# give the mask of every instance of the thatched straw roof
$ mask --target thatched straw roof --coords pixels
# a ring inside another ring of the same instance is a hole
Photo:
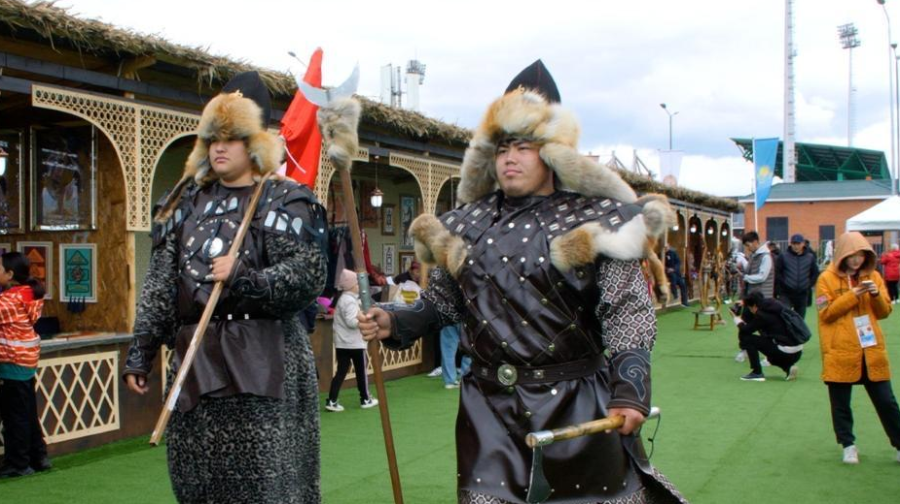
[[[251,70],[256,70],[273,94],[289,97],[296,91],[296,85],[292,76],[286,73],[258,67],[246,62],[223,56],[212,55],[204,48],[174,44],[156,35],[146,35],[99,21],[79,18],[69,13],[68,9],[56,7],[54,1],[41,1],[28,3],[18,0],[0,0],[0,26],[5,25],[14,35],[21,30],[30,30],[47,40],[52,47],[61,46],[103,58],[129,58],[141,56],[151,56],[195,70],[197,81],[209,87],[216,87],[238,73]],[[467,144],[472,132],[467,129],[427,117],[419,113],[387,106],[362,97],[364,123],[423,141],[438,141],[463,148]],[[619,172],[637,191],[663,193],[673,198],[726,211],[737,211],[740,207],[736,202],[695,191],[665,185],[626,171]]]
[[[739,212],[742,207],[737,201],[681,187],[673,187],[637,174],[619,169],[618,171],[623,178],[637,191],[643,193],[658,193],[665,194],[667,197],[702,206],[710,207],[727,212]]]
[[[70,46],[80,52],[101,57],[119,57],[153,56],[177,63],[195,71],[198,81],[212,88],[238,73],[251,70],[258,71],[262,79],[273,94],[291,97],[297,87],[292,76],[286,73],[258,67],[243,61],[211,54],[205,49],[174,44],[156,35],[146,35],[98,21],[79,18],[69,13],[68,9],[57,7],[53,1],[41,1],[29,4],[18,0],[0,0],[0,24],[8,26],[11,31],[30,30],[47,40],[54,49],[58,45]],[[437,140],[463,147],[468,141],[470,133],[464,128],[432,119],[418,113],[386,106],[363,98],[363,122],[426,141]]]

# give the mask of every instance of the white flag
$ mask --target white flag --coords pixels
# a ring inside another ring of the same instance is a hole
[[[677,185],[680,172],[680,167],[684,152],[673,150],[659,150],[660,164],[660,176],[663,183],[673,186]]]

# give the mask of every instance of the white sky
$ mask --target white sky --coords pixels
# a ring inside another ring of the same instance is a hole
[[[749,194],[753,172],[729,137],[783,137],[783,68],[784,0],[720,0],[470,1],[441,2],[417,1],[156,0],[145,3],[111,0],[62,0],[56,5],[71,8],[71,13],[107,22],[274,69],[296,69],[298,65],[286,55],[291,49],[304,59],[319,45],[325,50],[323,78],[327,85],[339,84],[358,60],[361,68],[360,94],[378,98],[380,66],[416,58],[428,65],[421,93],[421,110],[429,116],[474,128],[488,103],[505,89],[513,75],[537,58],[542,58],[556,79],[564,104],[575,111],[582,123],[581,151],[608,156],[614,150],[623,162],[630,165],[634,148],[649,167],[658,171],[657,150],[668,146],[668,115],[658,106],[662,101],[679,114],[674,118],[674,148],[685,151],[680,183],[684,186],[720,195]],[[874,0],[795,0],[796,141],[847,145],[848,51],[841,49],[836,26],[855,22],[863,45],[854,50],[855,124],[854,146],[884,150],[890,157],[889,61],[887,27],[882,7]],[[887,0],[896,40],[900,39],[900,0]]]

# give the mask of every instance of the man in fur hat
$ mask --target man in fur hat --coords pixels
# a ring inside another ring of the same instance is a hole
[[[360,316],[360,328],[366,339],[382,338],[386,345],[404,349],[420,336],[436,333],[442,326],[463,323],[462,348],[473,360],[472,371],[462,379],[460,409],[456,425],[459,503],[500,504],[525,502],[532,456],[524,441],[527,432],[566,426],[613,415],[625,416],[625,425],[616,432],[583,437],[545,447],[543,466],[553,492],[549,502],[679,502],[682,496],[649,464],[637,433],[650,409],[650,353],[656,334],[655,314],[639,264],[649,239],[663,233],[672,215],[664,197],[637,198],[633,190],[614,172],[577,153],[579,127],[573,116],[559,106],[559,92],[540,60],[517,76],[503,97],[492,103],[465,152],[458,195],[464,205],[438,218],[423,214],[411,226],[419,259],[435,265],[421,300],[411,307],[385,305]]]
[[[326,256],[320,244],[326,232],[324,211],[308,188],[287,180],[267,180],[248,233],[236,257],[227,254],[262,175],[278,170],[284,149],[280,140],[266,130],[270,114],[269,93],[255,72],[236,75],[203,110],[194,147],[186,162],[184,177],[155,210],[152,255],[138,310],[125,372],[128,389],[144,395],[154,359],[163,343],[175,350],[174,364],[167,381],[171,384],[217,280],[227,282],[166,431],[169,474],[178,502],[319,503],[319,432],[315,360],[300,314],[322,291],[326,280]]]

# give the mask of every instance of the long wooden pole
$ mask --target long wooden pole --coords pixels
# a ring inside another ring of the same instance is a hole
[[[174,409],[188,373],[195,359],[196,354],[205,335],[207,328],[224,287],[224,281],[216,281],[178,372],[172,386],[169,391],[164,407],[160,414],[150,439],[150,444],[157,446],[160,441]],[[265,183],[274,174],[269,172],[260,182],[253,195],[236,236],[228,252],[232,256],[236,256],[242,245],[252,219],[256,211]]]
[[[374,340],[369,343],[368,351],[371,356],[377,393],[379,401],[379,409],[394,499],[395,504],[403,504],[402,491],[394,444],[386,391],[382,374],[382,361],[379,343]],[[347,219],[349,223],[355,269],[359,282],[361,303],[363,312],[367,312],[372,303],[368,281],[368,274],[365,266],[360,227],[355,205],[351,179],[349,171],[344,169],[339,169],[340,174],[344,204]],[[357,379],[365,379],[366,370],[357,370]],[[361,194],[361,198],[366,196]]]

